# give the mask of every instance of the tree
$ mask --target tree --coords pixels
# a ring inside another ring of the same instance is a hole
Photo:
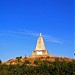
[[[19,60],[23,57],[21,55],[20,57],[16,57],[16,58],[18,61],[19,62],[21,61]]]
[[[39,61],[38,60],[34,60],[34,64],[37,65],[38,65]]]
[[[25,60],[25,64],[30,64],[29,60]]]
[[[0,61],[0,65],[2,63],[1,59]]]

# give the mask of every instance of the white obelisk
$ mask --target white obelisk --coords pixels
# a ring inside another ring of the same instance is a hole
[[[49,54],[47,50],[46,49],[44,42],[44,40],[41,33],[40,34],[40,35],[37,41],[36,47],[34,51],[32,52],[32,56],[48,56]]]
[[[44,42],[44,40],[41,33],[40,34],[40,35],[37,41],[36,48],[35,50],[46,50]]]

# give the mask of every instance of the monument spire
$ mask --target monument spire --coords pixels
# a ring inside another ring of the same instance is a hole
[[[40,35],[37,41],[36,48],[35,50],[46,50],[44,42],[44,40],[41,33],[40,34]]]
[[[42,33],[40,33],[40,36],[42,36]]]
[[[49,54],[47,50],[46,49],[44,42],[44,40],[41,33],[40,32],[39,38],[38,38],[35,50],[33,50],[32,55],[33,56],[48,56]]]

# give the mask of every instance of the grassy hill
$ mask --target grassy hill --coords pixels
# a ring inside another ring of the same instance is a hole
[[[33,56],[25,57],[27,56],[23,57],[19,56],[21,57],[17,57],[13,59],[8,60],[7,62],[1,63],[0,64],[0,75],[75,75],[75,60],[73,59],[62,57],[48,57],[50,56],[45,57],[41,56],[42,57],[31,57]]]
[[[69,62],[73,60],[71,58],[61,57],[56,57],[44,56],[40,56],[34,57],[36,56],[30,56],[26,57],[25,55],[25,57],[19,56],[21,57],[17,57],[13,59],[7,60],[9,61],[2,63],[5,64],[9,65],[12,64],[13,65],[26,63],[28,62],[30,65],[34,65],[34,62],[37,61],[39,62],[46,61],[52,62],[57,61],[65,61]]]

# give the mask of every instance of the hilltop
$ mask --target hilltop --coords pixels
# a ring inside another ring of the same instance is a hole
[[[33,64],[37,61],[38,62],[42,62],[46,61],[50,62],[59,61],[64,61],[71,62],[73,60],[71,58],[61,57],[56,57],[44,56],[36,56],[38,57],[32,56],[26,56],[28,57],[24,56],[26,57],[19,56],[21,57],[17,57],[13,59],[7,60],[9,61],[2,63],[5,64],[10,65],[10,64],[14,65],[21,64],[26,64],[35,65]]]

